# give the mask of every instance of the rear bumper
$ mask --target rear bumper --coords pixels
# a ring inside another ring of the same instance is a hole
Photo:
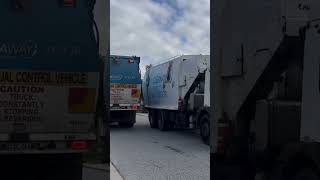
[[[97,136],[93,133],[46,133],[31,133],[29,134],[28,135],[28,140],[31,141],[64,141],[72,139],[73,140],[88,140],[92,141],[97,139]],[[0,142],[7,141],[11,141],[11,137],[10,134],[5,133],[1,133],[0,136]]]
[[[110,111],[110,118],[109,122],[112,123],[116,122],[123,123],[127,123],[134,124],[136,121],[136,117],[135,119],[136,113],[137,112],[132,110],[128,110],[126,111]]]
[[[80,148],[82,149],[74,148],[71,145],[73,141],[23,141],[19,142],[9,141],[7,142],[0,142],[0,155],[3,154],[68,154],[81,153],[88,152],[91,148],[96,146],[97,142],[98,141],[86,141],[87,145],[86,148]]]
[[[110,111],[127,111],[129,110],[133,111],[141,109],[140,108],[140,104],[110,104]]]
[[[52,154],[75,153],[81,153],[86,152],[97,143],[97,139],[95,134],[82,134],[63,133],[59,134],[28,134],[19,140],[19,136],[13,138],[10,134],[0,134],[0,154]],[[81,149],[75,149],[70,145],[75,141],[85,141],[88,147]]]

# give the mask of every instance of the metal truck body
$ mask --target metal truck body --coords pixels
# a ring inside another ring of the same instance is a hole
[[[149,119],[151,127],[155,128],[157,127],[161,130],[165,130],[171,128],[196,128],[201,126],[201,120],[204,116],[208,117],[208,108],[210,103],[209,99],[210,95],[209,89],[210,83],[209,61],[210,57],[209,55],[183,55],[161,64],[153,66],[151,65],[147,67],[146,74],[143,83],[143,88],[144,106],[149,112]],[[203,138],[206,139],[205,134],[203,134]],[[208,132],[201,132],[204,133],[210,133]],[[208,129],[202,129],[206,131]]]
[[[71,145],[72,141],[86,146],[96,139],[95,115],[99,82],[99,71],[100,71],[97,46],[93,26],[93,20],[91,15],[94,4],[84,0],[78,1],[74,8],[67,7],[60,1],[43,2],[38,0],[19,6],[14,3],[20,1],[2,1],[0,4],[3,27],[0,34],[0,69],[0,91],[1,95],[0,118],[0,140],[1,146],[0,153],[54,152],[77,152],[87,149]],[[22,142],[17,144],[13,144],[9,142]]]
[[[90,150],[94,150],[97,146],[98,126],[98,118],[97,109],[102,106],[97,102],[100,87],[101,65],[99,58],[98,35],[97,26],[101,26],[101,22],[95,27],[94,12],[95,0],[61,1],[47,1],[35,0],[31,1],[17,0],[6,0],[0,2],[0,17],[3,27],[0,31],[0,144],[0,152],[10,163],[25,164],[24,168],[31,171],[27,174],[37,175],[41,174],[45,177],[52,177],[53,173],[57,179],[82,179],[82,153]],[[33,169],[32,159],[45,168]],[[107,17],[106,8],[101,7],[105,13]],[[101,16],[101,12],[95,12]],[[21,173],[17,170],[16,174]]]
[[[136,112],[140,107],[141,86],[142,82],[141,77],[139,66],[140,62],[140,58],[133,56],[120,56],[112,55],[109,57],[110,69],[110,122],[118,122],[123,125],[126,125],[130,127],[134,125],[136,117]]]
[[[229,0],[227,1],[213,1],[211,9],[213,13],[212,40],[213,52],[211,81],[215,84],[212,90],[211,102],[214,106],[211,127],[211,154],[213,165],[212,178],[217,179],[303,179],[319,179],[320,160],[318,154],[320,150],[319,139],[319,111],[315,108],[319,101],[319,50],[319,33],[320,3],[316,1],[295,0],[269,1],[260,0],[236,1]]]

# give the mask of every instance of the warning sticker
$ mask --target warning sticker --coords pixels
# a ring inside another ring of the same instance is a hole
[[[110,103],[113,104],[139,104],[140,102],[141,88],[141,84],[111,84],[110,93]]]
[[[0,70],[0,132],[16,131],[18,126],[20,131],[45,132],[67,132],[71,131],[76,132],[87,132],[94,124],[94,114],[96,109],[97,95],[97,89],[99,81],[99,72],[50,72],[28,71],[18,71]]]

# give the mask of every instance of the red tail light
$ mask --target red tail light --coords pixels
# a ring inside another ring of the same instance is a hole
[[[137,110],[138,110],[140,106],[138,105],[132,105],[132,109]]]
[[[63,6],[68,7],[74,7],[76,3],[76,0],[63,0]]]
[[[218,142],[217,146],[217,153],[221,154],[225,154],[227,150],[226,145],[224,141],[225,140],[218,139],[218,140],[217,144]]]
[[[226,154],[228,150],[228,138],[230,137],[231,133],[230,121],[227,116],[226,113],[224,113],[222,118],[218,120],[218,124],[217,133],[218,137],[217,152],[222,154]]]
[[[71,144],[71,148],[75,150],[81,150],[89,148],[88,147],[88,145],[86,141],[73,141]]]
[[[179,111],[183,111],[183,100],[180,96],[178,100],[178,109]]]

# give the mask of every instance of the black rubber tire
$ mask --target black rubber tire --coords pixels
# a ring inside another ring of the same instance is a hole
[[[308,157],[303,151],[299,153],[293,155],[289,155],[289,158],[280,162],[276,161],[272,167],[271,176],[272,180],[274,179],[277,180],[320,180],[320,174],[318,166],[313,162],[313,160]]]
[[[125,117],[124,115],[124,117],[121,117],[125,119],[125,122],[119,122],[119,125],[122,127],[130,128],[133,127],[136,121],[136,112],[134,111],[126,111],[128,112],[124,112]]]
[[[164,111],[160,111],[159,113],[158,126],[161,131],[166,131],[168,130],[168,126],[167,117],[168,117],[166,112]]]
[[[208,115],[206,114],[205,114],[201,116],[199,120],[200,124],[200,134],[203,142],[207,145],[209,145],[210,139],[210,120]]]
[[[120,123],[118,124],[122,127],[128,128],[132,128],[134,125],[134,123]]]
[[[319,180],[320,178],[316,172],[315,172],[310,168],[305,168],[303,169],[302,169],[296,173],[292,180]]]
[[[154,129],[158,128],[157,116],[156,111],[152,110],[150,110],[149,113],[148,118],[149,116],[149,119],[150,127]]]

